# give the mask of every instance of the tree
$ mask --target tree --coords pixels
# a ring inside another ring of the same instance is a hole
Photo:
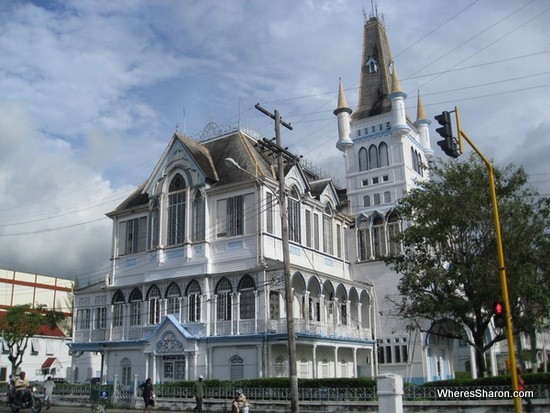
[[[408,225],[396,238],[402,244],[402,252],[386,258],[386,264],[402,275],[398,288],[401,297],[397,305],[399,315],[413,321],[423,331],[427,331],[425,320],[433,323],[448,319],[447,328],[438,330],[437,334],[450,338],[460,338],[475,348],[479,376],[484,376],[487,371],[484,353],[497,342],[505,338],[504,329],[498,329],[488,338],[486,329],[491,328],[493,302],[502,299],[493,215],[486,167],[474,154],[464,162],[432,163],[428,166],[433,180],[421,183],[400,201],[397,211]],[[548,199],[540,198],[535,190],[527,186],[528,177],[523,169],[511,165],[502,169],[494,168],[506,262],[508,283],[515,333],[533,331],[540,327],[548,315],[550,306],[550,289],[548,273],[548,258],[539,259],[547,253],[549,220]],[[471,338],[465,333],[464,326],[471,332]]]
[[[19,366],[22,364],[24,355],[29,343],[29,339],[34,336],[42,325],[46,325],[53,328],[66,317],[62,313],[55,311],[47,311],[43,305],[38,305],[35,309],[29,304],[12,306],[5,312],[0,320],[0,329],[2,333],[3,340],[9,350],[8,359],[12,366],[12,374],[15,375]]]

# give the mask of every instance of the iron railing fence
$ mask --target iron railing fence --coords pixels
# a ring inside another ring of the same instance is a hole
[[[403,397],[404,401],[482,400],[499,399],[512,397],[510,386],[491,386],[473,387],[469,386],[441,387],[426,387],[410,385],[405,385]],[[105,391],[111,400],[115,399],[121,402],[128,401],[136,397],[141,397],[141,391],[138,386],[136,393],[133,387],[119,385],[115,386],[111,385],[57,384],[54,390],[54,395],[79,400],[90,400],[95,393]],[[299,400],[304,402],[311,401],[377,401],[377,387],[363,388],[299,388]],[[248,399],[262,401],[285,401],[290,400],[290,389],[284,388],[244,388],[245,393]],[[171,385],[155,385],[155,394],[158,399],[193,399],[193,389],[189,387],[178,387]],[[235,387],[205,387],[205,398],[214,399],[233,399],[235,392]],[[528,391],[532,392],[531,398],[550,400],[550,384],[532,384],[528,386]],[[0,394],[5,397],[7,390],[7,385],[3,382],[0,386]]]

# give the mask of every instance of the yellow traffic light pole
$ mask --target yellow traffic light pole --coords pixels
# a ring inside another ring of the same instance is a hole
[[[499,270],[502,298],[504,303],[506,324],[508,351],[509,349],[510,367],[512,378],[512,387],[515,394],[514,400],[515,412],[522,413],[521,399],[517,397],[518,387],[518,382],[514,343],[511,312],[508,289],[504,253],[502,240],[498,206],[494,176],[494,171],[491,163],[476,146],[473,142],[461,129],[460,122],[459,109],[455,105],[455,113],[457,125],[460,152],[462,153],[462,138],[464,138],[468,143],[481,158],[486,165],[488,169],[492,203],[497,246]]]

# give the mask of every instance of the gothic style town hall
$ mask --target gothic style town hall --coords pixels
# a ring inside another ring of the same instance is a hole
[[[288,376],[288,357],[282,234],[276,160],[255,143],[261,138],[249,130],[238,128],[196,141],[176,131],[145,183],[108,215],[113,220],[112,268],[104,283],[85,287],[75,292],[75,332],[71,347],[75,366],[85,375],[90,369],[108,383],[116,376],[124,385],[150,376],[154,383],[196,379],[200,374],[208,379],[232,379]],[[346,173],[346,188],[338,188],[333,181],[299,162],[286,162],[284,172],[287,204],[290,269],[298,378],[319,378],[374,376],[385,371],[401,374],[407,381],[420,382],[453,377],[453,343],[426,335],[392,315],[400,276],[385,266],[382,257],[400,247],[391,238],[406,225],[394,211],[395,203],[420,180],[429,179],[422,166],[432,157],[427,119],[420,97],[414,97],[416,112],[412,118],[405,110],[407,95],[402,91],[383,23],[376,16],[365,19],[358,105],[353,109],[348,106],[342,81],[339,86],[338,104],[334,111],[339,135],[334,152],[341,151]]]

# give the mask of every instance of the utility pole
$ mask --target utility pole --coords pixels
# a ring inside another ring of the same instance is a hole
[[[291,125],[281,120],[279,113],[276,109],[273,114],[256,104],[255,108],[271,118],[275,120],[275,143],[264,138],[262,141],[258,141],[261,145],[270,149],[273,153],[277,153],[279,190],[279,203],[280,209],[282,234],[283,264],[285,291],[285,296],[287,329],[289,360],[289,370],[291,397],[291,413],[299,413],[298,392],[297,366],[296,357],[296,342],[293,309],[293,299],[290,269],[290,259],[288,229],[288,224],[287,207],[284,176],[284,166],[283,157],[288,160],[297,161],[299,158],[293,155],[281,146],[280,129],[281,124],[291,131],[293,129]]]

